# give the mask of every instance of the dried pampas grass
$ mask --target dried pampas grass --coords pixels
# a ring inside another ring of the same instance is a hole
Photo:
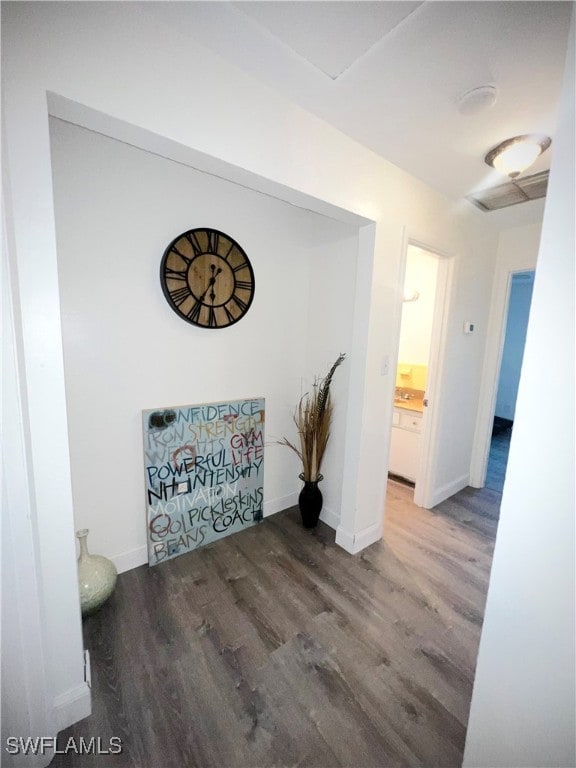
[[[330,428],[333,410],[330,395],[330,385],[336,369],[345,360],[345,354],[340,354],[325,378],[315,382],[312,393],[306,393],[301,399],[294,414],[294,421],[298,431],[299,441],[297,445],[285,437],[277,443],[287,446],[298,455],[302,463],[302,471],[303,479],[307,481],[318,481],[322,462],[330,434]]]

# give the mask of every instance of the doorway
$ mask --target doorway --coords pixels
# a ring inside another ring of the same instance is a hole
[[[409,243],[407,247],[397,365],[395,376],[394,405],[389,464],[389,478],[413,488],[413,499],[418,506],[429,507],[432,493],[432,479],[431,464],[432,456],[433,392],[437,387],[440,367],[439,363],[450,261],[422,245]]]
[[[514,416],[531,302],[534,278],[534,269],[512,274],[511,278],[509,299],[506,316],[506,327],[499,372],[496,384],[495,404],[485,482],[487,488],[502,493],[514,420]]]

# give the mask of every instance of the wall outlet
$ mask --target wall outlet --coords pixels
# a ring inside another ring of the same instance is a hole
[[[469,334],[473,333],[475,328],[475,324],[473,322],[469,321],[465,321],[464,323],[463,332],[465,334]]]

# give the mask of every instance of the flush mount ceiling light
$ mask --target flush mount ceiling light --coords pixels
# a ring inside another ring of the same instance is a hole
[[[511,178],[515,178],[534,163],[537,158],[551,145],[551,139],[547,136],[534,134],[519,136],[506,140],[489,151],[485,158],[485,162],[503,174]]]

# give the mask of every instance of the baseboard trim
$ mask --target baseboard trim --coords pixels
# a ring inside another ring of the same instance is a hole
[[[55,731],[59,732],[73,724],[87,717],[91,714],[91,695],[90,688],[86,682],[82,683],[58,695],[53,702],[53,723]]]
[[[116,567],[118,573],[123,573],[148,563],[148,554],[146,546],[142,546],[120,554],[110,558]]]
[[[299,492],[295,492],[282,496],[264,503],[263,516],[267,517],[276,513],[297,505]]]
[[[470,485],[470,478],[469,473],[440,487],[432,494],[429,508],[432,508],[436,506],[469,485]]]
[[[352,533],[346,530],[340,525],[338,525],[336,536],[336,543],[351,554],[356,554],[382,538],[382,521],[378,522],[356,533]]]
[[[340,521],[340,517],[332,509],[327,507],[323,507],[320,516],[320,520],[326,524],[333,529],[337,531]]]

